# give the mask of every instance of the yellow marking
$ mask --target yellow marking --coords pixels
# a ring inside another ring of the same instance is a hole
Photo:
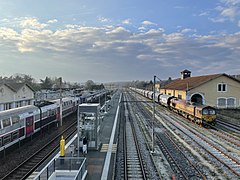
[[[34,172],[25,180],[32,180],[37,176],[39,172]]]
[[[102,144],[102,146],[100,152],[107,152],[109,147],[109,144]],[[113,144],[112,147],[112,153],[116,153],[117,148],[117,144]]]

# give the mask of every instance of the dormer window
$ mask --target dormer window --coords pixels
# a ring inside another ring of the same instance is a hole
[[[218,92],[226,92],[227,90],[227,85],[224,83],[219,83],[217,87],[218,88]]]

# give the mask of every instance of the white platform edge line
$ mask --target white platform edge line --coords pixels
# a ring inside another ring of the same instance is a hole
[[[113,127],[110,140],[109,143],[108,151],[106,157],[103,170],[102,173],[101,180],[107,180],[108,176],[109,167],[111,158],[112,151],[112,147],[115,135],[116,128],[118,116],[119,110],[122,94],[121,95],[119,100],[118,107],[116,113]]]

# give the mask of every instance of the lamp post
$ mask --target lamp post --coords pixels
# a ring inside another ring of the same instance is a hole
[[[80,149],[80,124],[79,120],[80,122],[79,113],[79,106],[78,104],[77,115],[77,143],[78,157],[80,157],[80,151],[79,153]]]
[[[161,81],[156,75],[154,75],[153,88],[153,99],[152,97],[153,101],[153,110],[152,125],[152,153],[156,152],[155,151],[154,144],[155,139],[154,138],[154,128],[155,114],[155,110],[156,106],[155,102],[155,98],[156,88],[155,90],[156,82],[156,78],[157,78]]]
[[[155,86],[156,76],[154,76],[153,87],[153,110],[152,125],[152,152],[153,154],[155,150],[154,145],[154,127],[155,113]]]
[[[62,126],[62,77],[59,78],[60,82],[60,126]]]

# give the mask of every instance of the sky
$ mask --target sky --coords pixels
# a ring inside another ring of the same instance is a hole
[[[83,82],[90,80],[97,82],[108,82],[142,80],[152,80],[155,75],[161,80],[180,77],[180,72],[185,69],[191,70],[193,76],[223,73],[232,75],[240,73],[240,0],[142,0],[43,0],[39,1],[27,0],[0,0],[0,76],[10,76],[17,73],[30,75],[37,80],[47,77],[62,77],[64,81],[77,82]]]

